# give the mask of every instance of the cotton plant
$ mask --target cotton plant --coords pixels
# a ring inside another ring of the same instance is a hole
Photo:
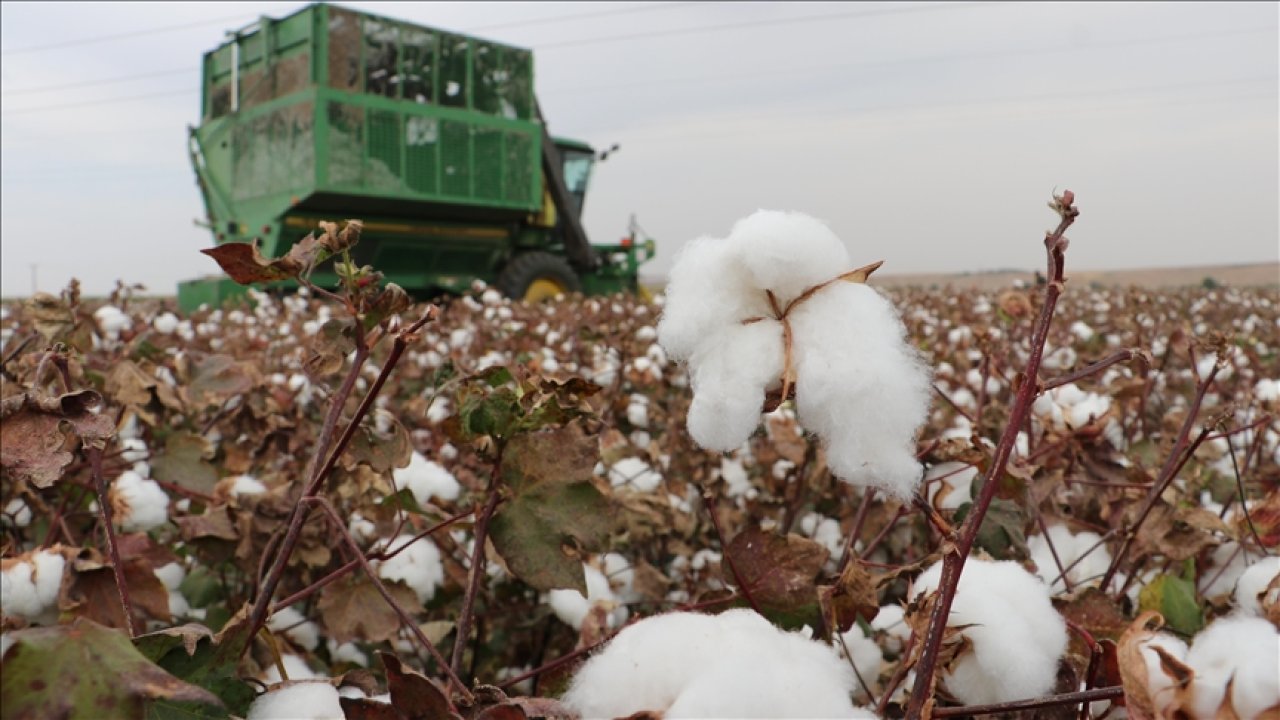
[[[801,635],[780,630],[752,610],[736,609],[716,615],[676,612],[649,617],[623,629],[579,669],[562,701],[586,720],[621,717],[647,711],[668,719],[719,717],[760,718],[875,718],[871,713],[855,708],[850,698],[857,684],[852,669],[831,647]]]
[[[949,631],[962,635],[965,645],[950,665],[938,673],[947,690],[964,704],[982,704],[1006,702],[1046,695],[1054,688],[1059,660],[1066,649],[1068,640],[1065,622],[1051,604],[1049,586],[1013,561],[994,562],[970,557],[961,574],[947,624]],[[944,564],[939,560],[916,579],[908,595],[919,602],[938,590]]]
[[[798,421],[821,438],[833,473],[848,483],[877,487],[902,499],[912,496],[922,474],[914,453],[915,433],[924,420],[930,398],[928,370],[906,338],[904,326],[891,303],[862,281],[877,265],[843,273],[851,265],[846,247],[824,223],[801,213],[761,210],[737,222],[727,238],[700,237],[684,247],[671,272],[657,338],[671,360],[686,363],[695,395],[687,419],[689,433],[700,446],[725,452],[741,446],[755,430],[770,392],[785,401],[793,387]]]

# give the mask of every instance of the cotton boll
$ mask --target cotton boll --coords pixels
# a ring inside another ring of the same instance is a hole
[[[1051,604],[1047,586],[1012,561],[991,562],[970,557],[963,570],[948,621],[949,627],[964,627],[962,633],[972,646],[962,655],[943,678],[949,691],[965,704],[987,704],[1041,696],[1052,690],[1056,680],[1058,660],[1065,650],[1068,640],[1064,621]],[[938,589],[943,563],[938,561],[913,583],[912,597]]]
[[[839,282],[821,290],[792,312],[796,373],[796,403],[800,424],[822,436],[832,472],[850,484],[878,487],[899,498],[910,498],[923,473],[915,455],[915,433],[926,417],[930,397],[929,372],[916,351],[907,344],[904,329],[891,303],[867,285]]]
[[[801,213],[769,210],[760,210],[736,223],[730,233],[728,243],[752,276],[754,287],[773,291],[781,303],[789,302],[810,287],[820,284],[849,268],[848,250],[826,224],[815,218]]]
[[[172,334],[178,329],[179,321],[176,315],[170,312],[165,312],[154,319],[152,324],[155,330],[162,334],[168,335]]]
[[[841,635],[842,642],[833,643],[840,657],[851,657],[852,664],[856,669],[856,674],[872,693],[878,692],[879,686],[878,679],[884,660],[880,646],[863,632],[860,626],[854,624],[849,630]],[[862,700],[869,700],[862,686],[858,684],[858,697]]]
[[[956,462],[944,462],[929,468],[925,475],[924,479],[928,487],[928,500],[935,508],[954,510],[971,501],[971,486],[978,473],[978,469],[972,465]],[[940,494],[942,499],[937,499]]]
[[[1280,556],[1268,556],[1252,565],[1241,574],[1236,586],[1235,595],[1236,605],[1243,613],[1260,617],[1264,614],[1259,601],[1260,596],[1266,591],[1269,585],[1280,573]]]
[[[885,646],[890,652],[900,653],[910,638],[911,628],[905,621],[905,611],[901,605],[887,605],[881,607],[875,618],[870,623],[873,630],[886,635]]]
[[[397,491],[408,488],[419,505],[424,505],[434,498],[450,501],[456,500],[462,488],[455,477],[444,467],[430,460],[415,450],[412,455],[408,466],[393,470],[393,483]]]
[[[601,571],[592,565],[583,563],[588,593],[585,598],[578,590],[568,589],[551,590],[548,594],[547,601],[558,618],[576,630],[581,630],[582,623],[592,608],[599,604],[611,611],[618,607],[619,601],[612,591],[609,581]],[[610,627],[616,626],[612,613]]]
[[[633,393],[630,397],[626,414],[628,422],[633,426],[641,428],[648,426],[648,412],[649,400],[647,396]]]
[[[663,481],[662,475],[654,471],[647,463],[637,458],[623,458],[610,467],[608,475],[612,486],[617,487],[624,485],[628,485],[642,492],[650,492],[656,489]]]
[[[718,717],[769,718],[810,717],[859,717],[848,699],[855,685],[851,671],[830,648],[793,633],[782,632],[751,611],[739,609],[712,616],[689,613],[672,613],[648,618],[624,629],[580,669],[563,701],[587,719],[626,716],[644,710],[664,713],[665,719]]]
[[[401,551],[393,557],[379,563],[378,573],[381,578],[388,580],[403,580],[418,596],[420,602],[425,604],[434,596],[436,589],[444,583],[444,570],[439,550],[429,538],[422,538],[413,543],[414,537],[410,535],[400,535],[389,546],[387,552]],[[411,542],[407,549],[399,550]]]
[[[1265,710],[1280,703],[1280,634],[1267,620],[1251,617],[1224,617],[1216,620],[1195,637],[1186,657],[1186,663],[1196,671],[1191,685],[1192,711],[1198,718],[1214,718],[1225,697],[1228,682],[1232,684],[1231,700],[1238,718],[1256,718]]]
[[[115,520],[125,532],[146,532],[167,522],[169,496],[155,481],[143,479],[137,472],[125,471],[112,484],[109,494],[116,515]]]
[[[1054,551],[1063,568],[1067,568],[1067,579],[1076,587],[1100,579],[1110,567],[1112,560],[1110,553],[1101,541],[1101,536],[1092,532],[1073,533],[1064,525],[1053,525],[1048,528],[1048,537],[1041,534],[1028,537],[1028,548],[1031,558],[1037,567],[1037,574],[1045,583],[1050,583],[1054,593],[1066,591],[1066,585],[1060,577],[1061,571],[1054,559]]]
[[[0,521],[5,525],[12,525],[19,528],[26,527],[30,524],[32,517],[32,511],[25,501],[21,498],[13,498],[5,507],[2,515],[0,515]]]
[[[343,720],[345,714],[340,703],[340,694],[327,680],[318,680],[313,682],[302,682],[271,690],[257,697],[248,709],[247,720]]]
[[[783,360],[782,330],[778,322],[762,321],[746,325],[735,324],[719,329],[703,348],[697,351],[690,360],[693,379],[694,398],[688,414],[688,430],[699,446],[720,451],[730,451],[742,445],[759,424],[766,389],[777,382],[782,372]]]
[[[154,573],[168,591],[177,591],[186,576],[186,570],[180,563],[172,562],[154,570]]]
[[[57,598],[61,589],[65,564],[65,557],[60,553],[45,549],[26,556],[0,573],[0,606],[4,614],[22,616],[34,624],[50,625],[56,623],[58,618]]]
[[[238,475],[233,478],[229,484],[229,492],[231,496],[235,497],[261,494],[267,492],[267,487],[257,479],[250,475]]]
[[[309,680],[321,677],[300,657],[291,653],[281,653],[281,662],[290,681]],[[264,683],[269,685],[281,682],[282,678],[278,667],[273,661],[264,671],[261,677]]]
[[[361,667],[369,667],[369,657],[352,642],[338,643],[332,638],[328,638],[325,643],[332,663],[348,663],[357,665]]]
[[[301,647],[312,652],[319,645],[319,627],[314,623],[309,621],[298,611],[292,607],[286,607],[272,614],[266,626],[273,632],[283,634]]]
[[[678,253],[668,278],[666,304],[658,326],[658,340],[671,358],[678,361],[689,359],[698,348],[706,345],[711,334],[724,327],[738,324],[746,318],[770,314],[767,298],[762,289],[755,286],[750,273],[734,258],[726,241],[718,238],[701,237],[686,244]]]
[[[726,496],[731,498],[742,497],[753,499],[757,494],[756,489],[751,485],[749,476],[741,461],[724,457],[721,461],[720,474],[726,485]]]
[[[1188,650],[1187,644],[1180,639],[1167,633],[1154,633],[1147,639],[1140,641],[1140,651],[1147,669],[1147,688],[1155,709],[1162,710],[1167,708],[1175,701],[1177,690],[1175,679],[1163,671],[1161,658],[1154,648],[1158,648],[1177,661],[1185,661]]]

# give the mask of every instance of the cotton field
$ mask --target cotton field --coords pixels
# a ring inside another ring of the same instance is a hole
[[[252,718],[341,717],[398,697],[383,652],[430,678],[443,697],[449,681],[423,640],[452,660],[464,685],[497,685],[531,717],[617,717],[648,710],[673,717],[901,717],[947,537],[972,507],[1020,384],[1043,291],[1033,283],[992,292],[840,283],[796,307],[786,343],[762,288],[778,288],[783,305],[831,275],[880,258],[850,257],[839,242],[783,214],[749,217],[724,241],[703,238],[658,297],[572,297],[530,306],[483,287],[440,304],[388,372],[389,338],[360,363],[342,307],[304,293],[280,296],[254,291],[242,305],[181,315],[169,303],[118,293],[103,302],[48,296],[6,306],[0,321],[3,367],[2,599],[5,672],[37,654],[36,631],[87,621],[130,632],[147,661],[200,685],[152,636],[176,633],[203,649],[257,596],[311,467],[317,442],[331,442],[359,410],[364,419],[332,466],[282,575],[265,631],[251,641],[215,693],[224,710]],[[1111,687],[1120,691],[1086,703],[1091,718],[1180,712],[1191,718],[1273,718],[1280,708],[1280,293],[1275,288],[1155,289],[1078,287],[1068,281],[1045,344],[1039,395],[1017,433],[1009,466],[958,587],[936,685],[937,707],[1008,702]],[[483,506],[498,519],[537,496],[513,477],[547,477],[571,467],[605,510],[564,520],[551,503],[534,507],[581,587],[544,588],[496,527],[486,545],[474,547]],[[582,425],[591,456],[568,460],[578,446],[547,450],[533,469],[501,451],[519,443],[493,429],[496,392],[541,423]],[[788,255],[768,242],[777,225],[792,223],[826,251]],[[133,617],[122,609],[103,520],[109,513]],[[347,377],[350,395],[328,431],[325,420]],[[469,642],[454,642],[467,604]],[[401,327],[422,314],[419,305],[401,314]]]

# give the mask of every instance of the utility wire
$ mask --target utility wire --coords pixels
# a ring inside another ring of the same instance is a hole
[[[12,55],[107,42],[116,40],[162,33],[235,21],[247,22],[257,17],[240,14],[212,19],[113,34],[73,39],[49,44],[0,50],[0,55]]]
[[[71,109],[111,104],[124,103],[161,97],[166,97],[184,95],[196,95],[200,93],[200,88],[189,88],[185,89],[167,91],[124,97],[111,98],[73,103],[6,110],[2,114],[9,115],[27,114],[29,113]]]
[[[200,70],[196,67],[167,70],[101,79],[49,86],[42,86],[12,90],[5,89],[4,94],[11,95],[36,94],[75,88],[123,83],[135,80],[183,74],[194,74]]]
[[[478,32],[515,27],[526,27],[536,25],[573,21],[589,18],[611,16],[677,8],[698,5],[710,4],[707,2],[674,2],[658,4],[647,4],[635,7],[619,8],[608,10],[553,17],[549,18],[535,19],[472,27],[459,31],[468,34]]]
[[[896,5],[884,8],[797,17],[768,19],[684,28],[667,29],[622,35],[586,38],[534,45],[535,52],[554,49],[653,37],[690,34],[764,26],[772,26],[849,18],[857,18],[890,15],[1000,6],[1001,2],[948,2],[940,4],[923,6],[915,5]]]

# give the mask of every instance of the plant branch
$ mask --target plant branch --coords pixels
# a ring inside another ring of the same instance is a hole
[[[474,531],[475,535],[471,561],[471,574],[464,598],[458,621],[452,655],[452,669],[454,674],[461,674],[462,659],[473,619],[475,598],[483,582],[487,556],[485,548],[489,524],[500,499],[500,478],[502,453],[499,452],[487,493],[485,504],[476,519]]]
[[[703,489],[703,497],[723,552],[723,557],[727,563],[744,598],[756,613],[763,615],[761,609],[754,599],[748,586],[743,580],[736,566],[722,530],[718,516],[716,499],[713,493],[708,489]]]
[[[996,714],[1031,709],[1087,703],[1102,700],[1110,700],[1123,697],[1124,693],[1122,685],[1055,695],[1048,697],[993,704],[943,708],[937,709],[932,713],[935,718]]]
[[[1065,251],[1067,244],[1065,233],[1079,215],[1074,203],[1074,194],[1068,190],[1060,197],[1056,196],[1051,206],[1060,214],[1061,220],[1057,228],[1044,239],[1047,258],[1047,285],[1042,309],[1032,334],[1030,355],[1007,422],[980,493],[962,527],[958,540],[952,548],[944,548],[942,576],[939,583],[940,593],[923,640],[916,680],[907,708],[907,716],[912,718],[923,717],[927,702],[930,707],[938,656],[944,632],[964,564],[971,549],[1015,446],[1017,434],[1036,396],[1037,387],[1035,383],[1056,304],[1065,284]]]
[[[122,564],[120,558],[112,517],[113,512],[112,505],[108,497],[107,484],[102,469],[102,450],[95,447],[85,447],[89,459],[97,489],[99,506],[113,571],[115,578],[122,609],[126,622],[126,628],[133,638],[139,634],[134,615]]]
[[[1042,392],[1081,380],[1117,363],[1126,362],[1136,357],[1142,362],[1149,364],[1151,360],[1144,351],[1136,349],[1126,349],[1115,353],[1101,360],[1067,374],[1044,382],[1039,390]]]

